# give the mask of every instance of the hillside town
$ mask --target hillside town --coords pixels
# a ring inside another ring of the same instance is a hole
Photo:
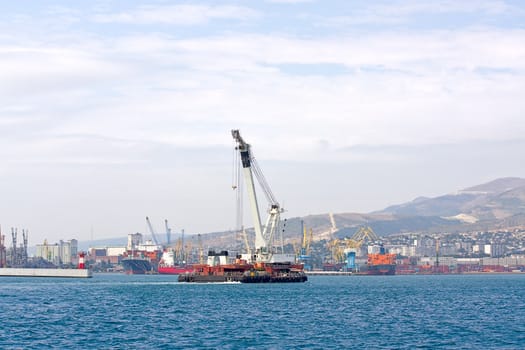
[[[496,272],[525,272],[525,228],[514,228],[491,231],[483,231],[452,233],[432,233],[414,232],[378,237],[366,235],[359,241],[349,237],[316,240],[313,231],[307,232],[301,240],[283,245],[285,252],[294,253],[299,261],[305,264],[305,269],[312,271],[357,272],[361,269],[366,269],[368,255],[378,252],[381,247],[390,254],[395,254],[396,274],[467,273]],[[177,264],[191,265],[201,262],[210,248],[200,237],[188,236],[185,241],[180,238],[169,244],[156,244],[139,233],[129,234],[127,246],[91,246],[86,253],[86,261],[92,270],[102,272],[124,272],[122,261],[136,252],[149,252],[157,263],[161,260],[163,251],[171,251]],[[5,244],[5,235],[0,242],[0,267],[13,266],[39,266],[74,267],[78,262],[78,243],[76,239],[63,240],[51,244],[46,241],[36,245],[35,255],[29,256],[24,241],[17,246]],[[365,230],[374,234],[370,227],[363,226],[356,229],[356,233]],[[237,242],[238,252],[232,253],[242,253],[242,242]],[[155,273],[156,269],[152,269],[150,273]]]

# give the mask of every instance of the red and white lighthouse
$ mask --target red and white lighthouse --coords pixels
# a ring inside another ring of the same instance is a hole
[[[85,259],[84,261],[85,254],[84,252],[80,252],[79,254],[78,265],[78,269],[85,269]]]

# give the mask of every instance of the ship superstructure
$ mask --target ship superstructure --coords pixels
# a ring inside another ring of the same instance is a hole
[[[126,274],[141,274],[158,273],[156,268],[160,258],[160,252],[162,251],[162,247],[151,240],[142,241],[142,234],[138,233],[128,235],[128,242],[122,262],[123,267]]]
[[[166,274],[177,275],[185,273],[192,272],[194,267],[185,263],[177,263],[175,259],[175,255],[176,255],[174,250],[169,248],[164,250],[161,257],[160,261],[158,265],[158,274]]]

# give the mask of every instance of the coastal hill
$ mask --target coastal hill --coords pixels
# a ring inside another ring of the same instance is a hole
[[[487,230],[525,226],[525,179],[513,177],[501,178],[482,184],[463,189],[454,193],[431,198],[419,197],[409,202],[388,207],[382,210],[370,213],[327,213],[287,219],[284,226],[283,233],[285,243],[297,244],[302,237],[301,226],[301,220],[307,228],[313,230],[313,237],[314,241],[350,237],[363,225],[368,225],[379,235],[389,235],[410,232],[453,232]],[[232,232],[220,232],[202,235],[203,241],[207,242],[207,246],[224,247],[232,249],[243,247],[243,238]],[[253,232],[248,230],[249,241],[253,242]]]
[[[380,236],[411,232],[453,232],[478,231],[525,226],[525,179],[513,177],[501,178],[452,193],[432,198],[419,197],[409,202],[388,207],[382,210],[370,213],[326,213],[301,217],[288,218],[283,222],[282,233],[285,244],[298,244],[302,237],[302,222],[308,230],[312,229],[314,241],[327,240],[352,236],[362,225],[368,225]],[[204,248],[240,250],[244,248],[244,239],[239,233],[231,231],[203,233],[201,237]],[[187,243],[197,247],[197,235],[187,235]],[[115,244],[117,239],[96,242],[98,246]],[[254,234],[252,229],[247,229],[248,241],[254,244]],[[119,245],[125,245],[126,239],[118,239]],[[83,248],[89,242],[80,242]]]
[[[452,217],[456,216],[461,220],[469,221],[492,220],[503,219],[525,211],[525,179],[517,178],[502,178],[484,184],[471,187],[457,192],[457,193],[444,195],[434,198],[427,198],[421,197],[407,203],[391,206],[377,213],[386,213],[399,216],[433,216]]]

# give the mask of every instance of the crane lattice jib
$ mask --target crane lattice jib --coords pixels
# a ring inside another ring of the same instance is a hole
[[[360,227],[358,231],[351,237],[352,240],[359,241],[363,241],[367,238],[371,241],[379,241],[379,238],[375,233],[369,226],[364,226],[366,227]]]

